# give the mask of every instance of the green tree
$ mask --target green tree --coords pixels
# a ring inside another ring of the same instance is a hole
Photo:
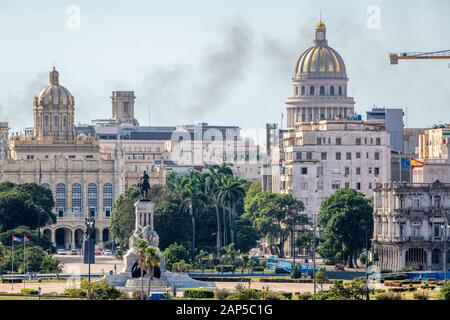
[[[157,254],[157,248],[153,246],[147,246],[145,249],[144,253],[146,269],[149,275],[149,279],[148,283],[147,294],[148,298],[150,296],[151,284],[151,280],[154,273],[154,268],[160,263],[160,259],[158,255]]]
[[[316,273],[316,280],[319,285],[320,283],[321,289],[322,291],[323,289],[323,284],[328,282],[329,281],[327,276],[326,275],[326,271],[325,267],[320,267]]]
[[[141,294],[142,300],[144,297],[144,272],[148,273],[147,268],[146,256],[145,253],[148,246],[148,244],[147,240],[143,239],[138,239],[135,244],[136,250],[136,254],[138,259],[138,263],[141,273],[141,288],[142,296]]]
[[[319,246],[319,251],[322,257],[331,262],[336,262],[337,258],[342,257],[348,264],[351,268],[355,264],[361,250],[365,245],[365,231],[361,227],[362,220],[368,226],[369,238],[371,238],[373,227],[372,213],[373,209],[369,200],[361,193],[353,189],[345,188],[337,191],[332,195],[325,199],[320,209],[318,222],[323,231],[321,235],[322,242]]]
[[[14,235],[18,236],[22,238],[26,235],[29,239],[26,245],[30,247],[33,246],[38,245],[38,234],[37,230],[33,230],[28,227],[24,226],[20,226],[13,229],[8,230],[4,232],[0,233],[0,242],[7,246],[11,246],[12,236]],[[42,236],[39,240],[39,246],[46,250],[53,250],[53,246],[49,238],[43,237]]]
[[[439,292],[438,297],[439,300],[445,300],[449,301],[450,299],[450,281],[448,280],[446,280],[442,285]]]
[[[62,272],[63,264],[63,263],[60,259],[56,258],[52,255],[48,254],[44,254],[40,267],[40,272],[45,273],[54,273],[58,274]]]
[[[255,247],[257,242],[260,238],[258,231],[254,228],[251,222],[248,218],[242,216],[236,217],[235,226],[236,233],[235,246],[236,248],[243,252],[247,252],[251,249]]]
[[[235,176],[226,175],[222,176],[219,188],[219,197],[223,205],[227,207],[228,215],[228,222],[230,234],[230,243],[235,243],[235,231],[234,227],[236,214],[236,207],[239,203],[243,201],[245,194],[245,190],[243,186],[243,181],[239,178]],[[224,245],[228,244],[227,243],[226,232],[224,234]],[[226,219],[224,219],[225,224]]]
[[[200,250],[200,251],[196,257],[196,259],[195,259],[197,264],[201,269],[203,273],[204,273],[206,265],[209,261],[209,256],[208,252],[204,251],[205,250]]]
[[[52,210],[54,205],[53,198],[51,191],[35,184],[30,184],[16,185],[8,183],[3,183],[0,188],[0,219],[0,232],[4,232],[11,229],[21,226],[25,226],[34,229],[56,222],[56,217]]]
[[[134,204],[140,198],[140,193],[138,189],[134,188],[129,188],[121,195],[119,197],[115,202],[112,209],[111,224],[110,228],[113,236],[115,240],[123,247],[127,246],[130,238],[134,231],[135,225],[135,209]]]
[[[307,216],[303,213],[304,207],[302,202],[293,198],[291,194],[281,194],[261,192],[245,203],[246,215],[249,216],[258,231],[264,236],[275,240],[280,253],[280,257],[284,257],[284,245],[291,232],[295,227],[309,224]]]
[[[165,262],[167,270],[172,270],[175,263],[181,261],[185,261],[185,262],[189,260],[189,256],[187,251],[185,247],[181,244],[173,243],[164,250],[163,254],[165,258]]]
[[[193,264],[195,260],[195,253],[196,247],[195,243],[196,231],[196,219],[201,215],[202,211],[205,206],[206,202],[206,197],[201,191],[198,184],[198,181],[195,180],[185,184],[181,195],[182,207],[183,211],[189,214],[191,218],[192,228],[192,253],[191,251],[192,259]]]
[[[314,239],[314,235],[312,230],[303,230],[300,234],[296,240],[296,247],[299,248],[303,248],[305,252],[309,255],[311,251],[311,249],[314,243],[313,244]],[[316,240],[316,245],[318,244],[317,241],[317,237]]]

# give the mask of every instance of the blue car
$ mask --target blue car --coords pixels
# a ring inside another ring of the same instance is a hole
[[[267,258],[266,261],[270,263],[274,263],[278,262],[278,257],[274,256],[271,256]]]

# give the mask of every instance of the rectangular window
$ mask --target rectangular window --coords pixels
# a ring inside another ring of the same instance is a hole
[[[341,154],[342,153],[338,152],[336,154],[336,160],[341,160]]]
[[[379,167],[375,167],[374,169],[374,173],[375,175],[379,175],[380,173],[380,168]]]
[[[360,167],[356,167],[356,175],[360,175],[361,173],[361,168]]]
[[[361,138],[356,138],[356,140],[355,144],[357,145],[361,145]]]
[[[341,138],[336,138],[336,145],[341,145]]]
[[[333,190],[337,190],[340,189],[340,181],[338,180],[333,180],[332,183],[332,188]]]
[[[307,181],[302,181],[300,186],[301,190],[308,190],[308,185]]]
[[[307,152],[306,155],[307,160],[312,160],[312,152]]]
[[[345,167],[345,175],[349,175],[350,173],[350,167]]]
[[[358,182],[356,184],[356,190],[361,190],[361,184],[362,183]]]
[[[368,173],[371,174],[372,174],[372,167],[369,167],[368,169]]]
[[[372,184],[370,181],[368,185],[369,190],[373,189],[372,188]]]
[[[381,145],[381,138],[376,138],[376,145]]]
[[[309,168],[305,167],[302,167],[301,170],[301,174],[303,175],[307,175],[308,170],[307,169]]]
[[[346,158],[347,160],[351,160],[352,158],[352,154],[349,152],[346,153]]]
[[[350,188],[350,183],[349,182],[345,182],[345,188]]]
[[[321,160],[327,160],[327,153],[326,152],[322,152],[321,155]]]
[[[356,152],[356,158],[359,159],[361,158],[361,153],[360,152]]]
[[[302,158],[302,153],[300,152],[296,152],[296,158],[297,160],[301,160]]]
[[[322,143],[321,138],[317,138],[316,141],[317,139],[317,143],[315,144],[320,145],[321,145],[321,141]]]
[[[374,157],[375,160],[380,160],[380,153],[379,152],[375,152]]]

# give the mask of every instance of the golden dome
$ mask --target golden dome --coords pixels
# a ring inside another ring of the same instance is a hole
[[[328,46],[325,33],[326,28],[324,23],[321,20],[316,26],[316,35],[313,46],[307,49],[300,57],[297,63],[295,71],[296,76],[300,78],[331,79],[345,79],[347,78],[345,65],[343,59],[336,50]]]
[[[326,29],[326,27],[324,23],[325,22],[320,21],[316,24],[315,29],[317,30],[321,30]]]

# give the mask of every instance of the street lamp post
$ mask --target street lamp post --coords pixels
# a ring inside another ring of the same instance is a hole
[[[313,264],[313,275],[314,289],[314,293],[315,295],[317,290],[316,275],[316,214],[314,214],[313,217],[313,252],[312,256]]]
[[[361,220],[360,223],[362,229],[365,230],[365,259],[365,286],[366,296],[366,300],[370,300],[369,294],[368,279],[368,258],[369,260],[368,253],[368,228],[365,220]]]

